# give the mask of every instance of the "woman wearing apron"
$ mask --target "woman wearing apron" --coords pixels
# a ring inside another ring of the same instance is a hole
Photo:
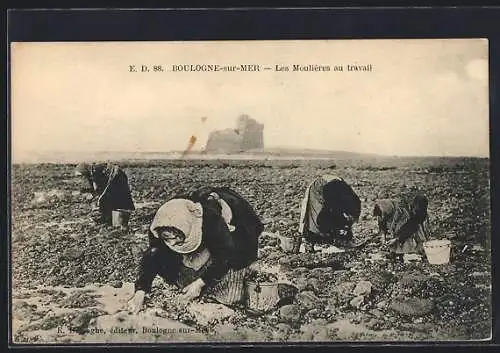
[[[313,252],[315,243],[337,244],[344,247],[355,248],[363,245],[363,242],[355,242],[354,239],[352,229],[353,224],[358,221],[361,213],[361,200],[348,183],[342,178],[332,175],[324,175],[314,179],[309,185],[306,191],[301,207],[301,214],[299,224],[299,236],[303,238],[300,240],[304,243],[306,252]],[[300,243],[298,241],[294,252],[298,252]]]
[[[244,282],[248,268],[257,258],[257,248],[258,238],[263,229],[261,222],[255,213],[244,199],[232,190],[225,188],[219,190],[206,188],[203,193],[197,192],[185,197],[179,197],[172,199],[159,208],[151,224],[149,234],[150,245],[143,255],[139,267],[139,274],[135,283],[135,295],[129,302],[129,311],[134,312],[141,311],[146,293],[150,293],[153,280],[159,274],[169,283],[174,284],[181,290],[180,295],[188,301],[203,295],[211,297],[222,304],[235,305],[244,302]],[[245,226],[249,222],[254,224]]]
[[[423,244],[430,235],[428,215],[428,200],[425,195],[417,192],[400,194],[399,197],[392,199],[385,199],[377,200],[372,214],[377,218],[379,228],[379,232],[383,237],[384,243],[388,234],[391,238],[386,244],[394,255],[400,257],[404,254],[409,253],[419,253],[423,252]]]

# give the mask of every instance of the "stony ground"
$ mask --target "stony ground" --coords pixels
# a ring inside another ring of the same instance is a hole
[[[381,161],[143,161],[120,163],[128,175],[137,210],[132,217],[129,232],[93,224],[89,218],[90,208],[89,195],[79,193],[79,180],[72,177],[73,165],[52,164],[30,165],[14,165],[12,172],[12,323],[14,342],[121,342],[222,341],[332,341],[457,340],[484,339],[490,337],[490,241],[488,161],[475,159],[395,160]],[[264,271],[278,273],[280,279],[293,283],[300,290],[293,301],[277,307],[261,316],[201,300],[191,303],[180,302],[174,288],[157,279],[145,312],[133,317],[122,310],[131,294],[137,263],[147,244],[146,230],[158,206],[168,198],[203,185],[229,185],[252,202],[265,224],[257,266]],[[285,254],[281,248],[280,240],[272,235],[293,236],[297,231],[301,197],[313,176],[325,173],[337,174],[350,183],[363,201],[362,219],[355,227],[356,237],[368,239],[366,246],[356,251],[307,254]],[[376,222],[371,216],[374,199],[395,196],[398,192],[417,187],[424,191],[431,200],[429,210],[433,237],[450,239],[453,243],[450,264],[430,266],[424,256],[402,264],[391,260],[376,234]]]

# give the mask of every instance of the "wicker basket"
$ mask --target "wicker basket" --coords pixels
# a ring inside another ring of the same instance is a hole
[[[218,281],[210,288],[207,291],[208,296],[220,303],[231,306],[236,304],[241,303],[245,300],[245,280],[247,269],[236,270],[230,269],[226,275],[219,281]]]
[[[280,300],[280,297],[277,283],[260,283],[248,281],[245,286],[246,290],[246,295],[247,307],[252,310],[262,312],[266,312],[274,309]]]

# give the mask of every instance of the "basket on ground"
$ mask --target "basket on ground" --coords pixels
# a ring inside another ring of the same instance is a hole
[[[262,312],[266,312],[274,309],[279,302],[280,298],[278,290],[278,283],[261,283],[250,281],[246,282],[246,293],[247,307],[252,310]]]

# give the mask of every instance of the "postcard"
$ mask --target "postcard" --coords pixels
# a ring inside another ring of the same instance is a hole
[[[150,344],[251,342],[255,343],[480,341],[492,338],[488,39],[367,39],[351,40],[187,41],[165,42],[12,42],[10,47],[11,137],[10,331],[12,344]]]

